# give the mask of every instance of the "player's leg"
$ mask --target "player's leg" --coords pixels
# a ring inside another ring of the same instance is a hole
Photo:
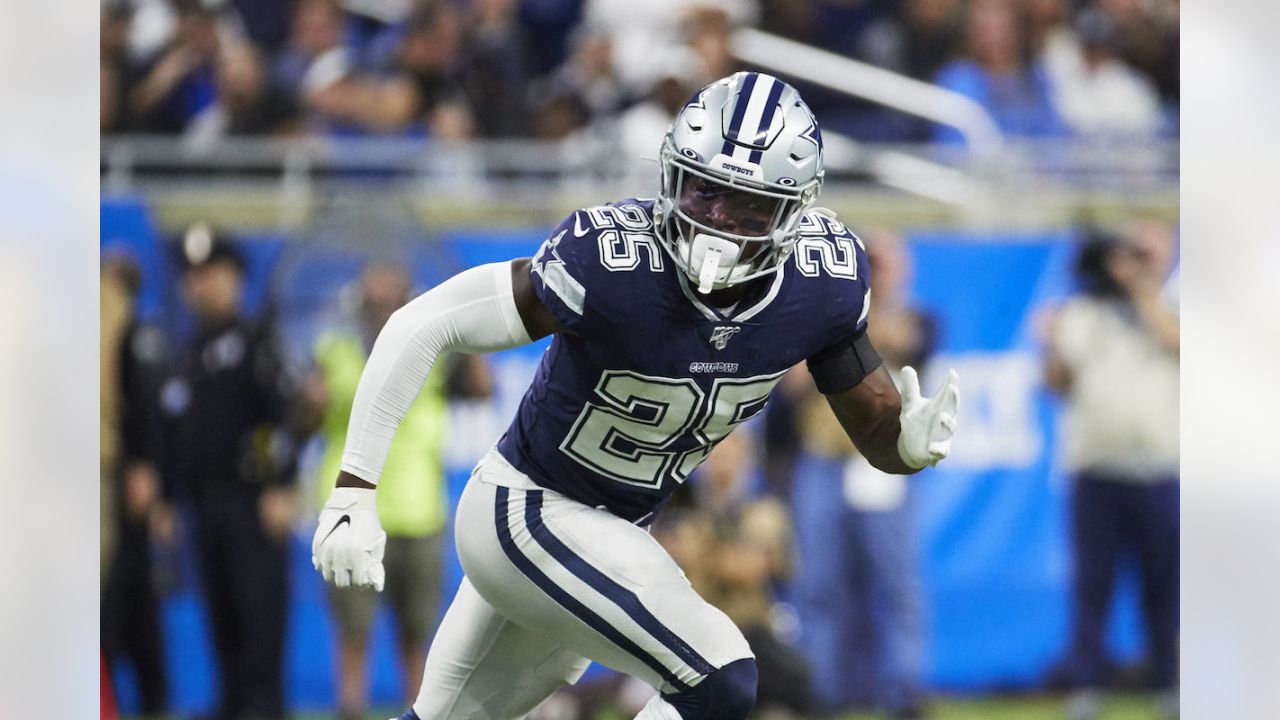
[[[523,717],[560,687],[577,680],[588,666],[586,659],[558,644],[554,637],[530,631],[515,624],[495,611],[475,590],[465,577],[436,634],[427,657],[422,684],[411,711],[401,717],[410,720],[514,720]]]
[[[369,587],[346,587],[342,589],[326,582],[326,593],[337,629],[337,637],[339,649],[337,686],[339,717],[344,719],[364,716],[367,703],[367,648],[369,634],[378,601],[378,593]]]
[[[1142,601],[1151,669],[1151,687],[1156,690],[1169,691],[1177,687],[1179,615],[1180,602],[1179,593],[1179,482],[1175,479],[1167,479],[1149,484],[1136,484],[1128,490],[1135,495],[1135,534],[1142,575]]]
[[[912,490],[909,486],[900,506],[880,510],[865,510],[857,514],[869,581],[871,614],[878,648],[876,678],[878,701],[887,712],[906,715],[919,710],[924,702],[925,616],[917,559],[917,547],[912,504]]]
[[[663,700],[652,705],[678,711],[681,718],[744,718],[754,703],[756,676],[755,660],[741,633],[724,614],[700,598],[669,555],[643,530],[605,511],[595,509],[535,486],[493,454],[477,469],[458,506],[458,551],[464,568],[478,591],[506,618],[559,639],[575,652],[642,679],[662,691]],[[518,487],[495,485],[504,481]]]
[[[440,533],[419,537],[389,537],[384,558],[386,569],[386,595],[394,611],[404,677],[405,694],[408,699],[414,698],[421,685],[425,656],[438,615],[443,571],[443,541]]]
[[[279,718],[284,716],[284,640],[288,603],[288,538],[275,536],[267,532],[260,521],[257,499],[255,495],[236,517],[237,537],[230,556],[235,567],[233,597],[241,628],[243,645],[239,659],[246,689],[245,717]]]
[[[167,706],[166,670],[163,661],[163,638],[152,568],[152,549],[147,527],[143,523],[128,521],[119,524],[116,554],[110,568],[102,597],[101,613],[103,646],[111,663],[126,659],[132,663],[137,677],[143,715],[161,715]]]
[[[634,720],[746,720],[754,706],[758,676],[757,667],[753,658],[744,658],[730,663],[713,671],[694,687],[677,692],[664,692],[652,698]]]
[[[218,710],[220,716],[235,717],[244,711],[246,697],[245,684],[241,670],[242,635],[233,600],[234,577],[226,548],[228,544],[224,503],[220,498],[200,505],[196,511],[195,531],[201,581],[218,668],[218,683],[220,691]]]
[[[1074,484],[1072,504],[1073,547],[1075,558],[1075,605],[1073,623],[1072,660],[1073,686],[1083,688],[1100,688],[1105,684],[1108,662],[1104,639],[1111,602],[1118,559],[1124,531],[1122,486],[1112,479],[1083,473]]]
[[[814,696],[824,706],[831,709],[842,707],[857,699],[859,649],[854,642],[859,605],[853,594],[855,563],[852,556],[855,528],[851,523],[851,513],[841,491],[844,463],[842,459],[828,459],[804,452],[797,461],[791,494],[797,553],[801,559],[795,581],[795,597],[801,628],[801,648],[812,667]]]
[[[1119,554],[1124,543],[1126,515],[1122,484],[1114,479],[1090,473],[1082,473],[1075,478],[1071,508],[1075,573],[1073,592],[1075,603],[1073,614],[1070,649],[1066,666],[1067,680],[1072,689],[1067,698],[1064,714],[1072,720],[1092,720],[1101,714],[1103,701],[1102,690],[1106,681],[1109,665],[1104,639]]]

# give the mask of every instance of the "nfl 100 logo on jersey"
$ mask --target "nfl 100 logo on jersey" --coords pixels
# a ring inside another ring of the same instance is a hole
[[[739,326],[717,326],[713,331],[709,341],[716,350],[724,350],[730,339],[743,329]]]

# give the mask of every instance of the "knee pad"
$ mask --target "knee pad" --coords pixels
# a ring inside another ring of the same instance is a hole
[[[745,720],[755,705],[758,676],[757,664],[752,657],[732,662],[712,672],[698,685],[684,692],[662,695],[663,699],[677,710],[683,720]]]

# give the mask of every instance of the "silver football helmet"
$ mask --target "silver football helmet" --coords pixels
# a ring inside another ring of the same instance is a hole
[[[660,157],[662,177],[655,213],[659,236],[674,261],[702,293],[742,283],[776,271],[786,261],[795,247],[798,224],[819,195],[824,175],[822,137],[813,114],[793,87],[765,73],[740,72],[704,87],[677,115],[664,139]]]

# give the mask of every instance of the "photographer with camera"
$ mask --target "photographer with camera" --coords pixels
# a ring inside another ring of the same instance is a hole
[[[1102,695],[1110,674],[1104,635],[1120,558],[1132,552],[1139,564],[1149,666],[1147,685],[1156,692],[1162,718],[1177,717],[1177,663],[1179,594],[1179,328],[1176,274],[1170,278],[1174,252],[1173,230],[1165,224],[1144,220],[1133,224],[1121,238],[1093,231],[1083,245],[1075,266],[1081,291],[1050,315],[1046,324],[1045,378],[1047,385],[1065,399],[1064,456],[1073,479],[1070,512],[1075,568],[1071,641],[1062,670],[1071,691],[1066,714],[1073,720],[1089,720],[1101,713]]]

